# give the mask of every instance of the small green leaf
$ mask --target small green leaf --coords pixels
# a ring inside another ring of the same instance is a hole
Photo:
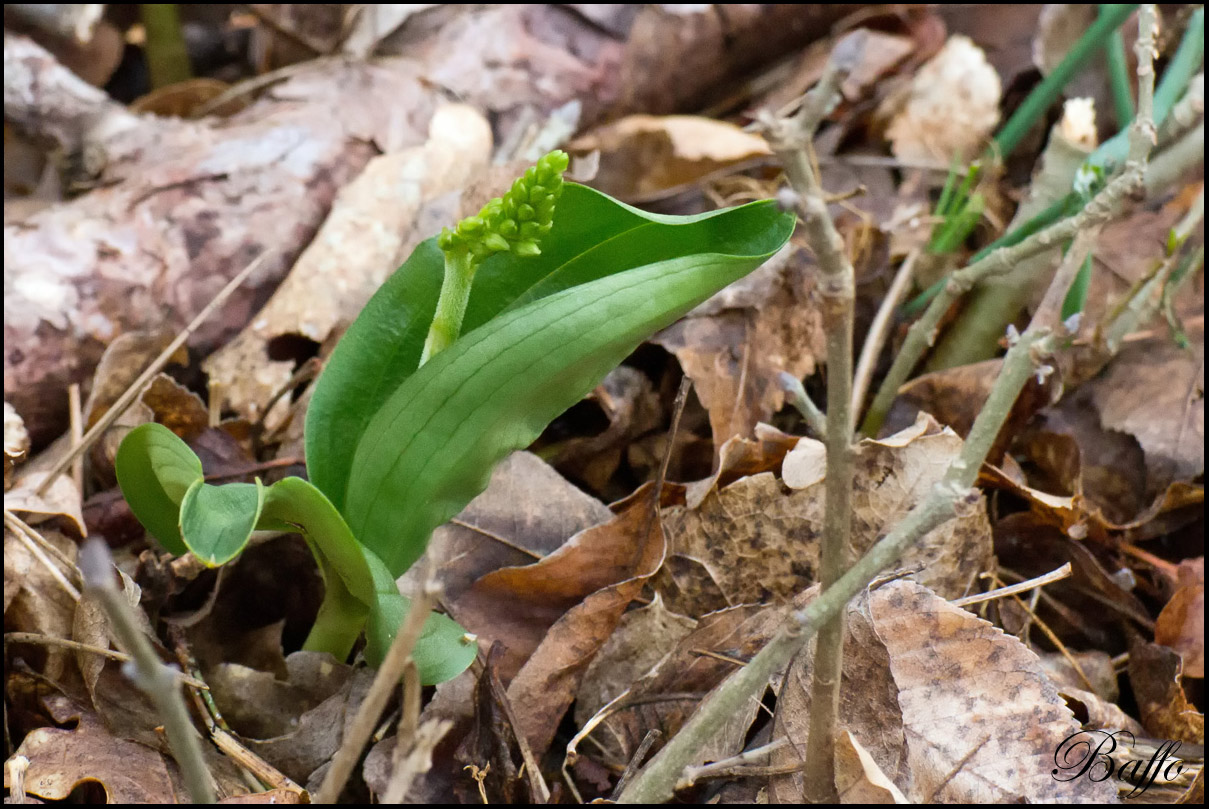
[[[135,428],[126,435],[118,449],[115,464],[118,483],[126,500],[135,516],[152,535],[171,553],[181,556],[187,552],[180,530],[180,505],[190,487],[204,477],[201,462],[187,444],[166,427],[152,422]]]
[[[258,479],[254,484],[236,483],[214,486],[197,479],[182,499],[180,510],[180,528],[184,543],[192,553],[207,565],[214,566],[225,564],[241,552],[246,545],[259,519],[265,500],[265,489]]]
[[[411,655],[419,671],[421,681],[425,686],[450,680],[469,667],[476,657],[478,648],[473,636],[448,616],[433,612],[428,616]],[[380,559],[367,550],[366,557],[373,572],[376,594],[376,601],[370,612],[366,632],[366,660],[373,667],[379,667],[411,608],[411,601],[399,593],[396,582]]]

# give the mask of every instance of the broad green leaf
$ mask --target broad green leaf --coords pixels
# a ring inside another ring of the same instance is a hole
[[[784,241],[788,216],[767,201],[690,217],[659,216],[642,212],[585,187],[568,182],[556,208],[552,231],[542,239],[540,256],[522,259],[503,253],[487,259],[477,271],[462,329],[467,334],[510,307],[517,307],[568,288],[659,261],[695,254],[719,254],[739,257],[771,254]],[[405,264],[377,291],[337,346],[319,379],[307,413],[306,453],[310,478],[343,513],[354,453],[371,419],[392,394],[415,371],[440,290],[445,260],[433,237],[419,245]]]
[[[427,618],[411,655],[419,671],[421,682],[426,685],[447,681],[464,671],[475,659],[478,648],[473,636],[448,616],[433,612]],[[411,601],[399,593],[395,579],[376,555],[366,550],[366,557],[373,572],[377,600],[370,612],[366,632],[366,660],[375,668],[380,665],[411,607]]]
[[[180,505],[180,529],[184,543],[194,555],[209,566],[219,566],[229,561],[242,551],[256,527],[265,499],[265,489],[258,479],[254,484],[232,483],[218,486],[207,484],[199,477],[187,491]]]
[[[467,334],[430,360],[395,391],[368,425],[355,455],[344,512],[351,529],[368,549],[379,555],[393,574],[402,573],[421,555],[433,529],[457,513],[486,486],[493,465],[509,452],[529,445],[553,419],[584,396],[649,335],[671,323],[718,290],[756,268],[790,236],[795,219],[787,213],[772,221],[760,236],[761,252],[744,256],[708,254],[662,261],[563,290],[506,312]]]
[[[115,465],[119,486],[134,515],[153,536],[171,553],[181,556],[187,552],[180,530],[180,504],[189,488],[204,477],[201,462],[185,442],[163,425],[148,423],[136,427],[127,434],[118,449]]]

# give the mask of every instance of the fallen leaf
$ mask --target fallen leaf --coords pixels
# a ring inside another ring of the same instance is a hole
[[[569,148],[580,154],[600,152],[600,171],[593,185],[605,193],[636,204],[652,201],[675,193],[718,173],[772,153],[763,137],[749,133],[730,123],[697,116],[681,115],[660,116],[631,115],[589,131],[569,144]]]
[[[1140,640],[1130,645],[1129,680],[1135,696],[1143,725],[1153,737],[1176,740],[1194,744],[1204,744],[1204,714],[1188,699],[1183,686],[1183,664],[1179,653],[1165,646]]]
[[[881,769],[850,731],[844,731],[839,734],[836,745],[836,786],[840,803],[864,805],[881,804],[904,804],[910,802]]]
[[[537,456],[527,452],[514,452],[496,466],[487,489],[468,504],[455,520],[436,529],[426,552],[442,585],[446,602],[455,602],[477,579],[499,568],[523,565],[552,553],[571,537],[582,531],[610,520],[613,515],[607,506],[573,486]],[[415,574],[410,571],[402,578],[405,591],[416,586]]]
[[[10,403],[5,400],[4,405],[4,490],[9,490],[11,483],[11,474],[16,464],[24,460],[29,450],[29,435],[20,416]]]
[[[580,685],[575,702],[575,718],[578,726],[583,727],[598,711],[655,667],[679,641],[696,627],[697,621],[668,610],[657,593],[653,603],[625,613],[621,618],[615,631],[603,645],[588,667]]]
[[[728,606],[789,599],[817,581],[819,544],[823,523],[824,486],[808,443],[803,451],[786,454],[780,481],[771,473],[749,475],[707,495],[696,508],[678,507],[666,510],[664,520],[669,542],[669,560],[655,582],[672,610],[693,617]],[[852,540],[853,553],[861,554],[926,496],[960,452],[961,439],[923,414],[913,427],[880,441],[865,440],[858,446],[854,478]],[[918,570],[918,578],[950,596],[961,595],[977,573],[989,567],[991,542],[989,524],[979,508],[932,531],[901,558],[900,566]],[[784,480],[814,480],[807,488],[785,492]]]
[[[782,370],[800,379],[812,374],[825,346],[821,317],[813,301],[813,282],[802,257],[786,249],[744,279],[728,287],[651,339],[675,355],[686,375],[692,379],[697,396],[708,411],[716,453],[732,436],[752,437],[757,423],[768,419],[784,405],[785,395],[776,378]]]
[[[75,721],[75,727],[69,730],[52,727],[38,728],[26,735],[16,753],[29,759],[30,765],[25,776],[25,788],[30,794],[49,800],[64,800],[82,783],[96,781],[104,789],[108,804],[135,804],[146,803],[175,804],[183,801],[185,797],[177,792],[164,756],[149,747],[112,736],[92,713],[72,704],[66,697],[51,697],[63,722]],[[5,768],[5,787],[9,783],[8,768]]]
[[[1155,631],[1155,642],[1173,649],[1182,657],[1184,676],[1200,679],[1204,677],[1204,601],[1203,556],[1199,568],[1201,580],[1187,582],[1180,587],[1163,608],[1156,622]],[[1181,565],[1181,572],[1186,568]]]
[[[968,612],[950,604],[914,582],[899,579],[873,591],[869,597],[871,615],[878,636],[885,644],[898,693],[909,751],[909,765],[913,781],[910,796],[914,801],[947,803],[1087,801],[1110,802],[1116,798],[1113,784],[1080,778],[1060,782],[1051,775],[1058,746],[1081,729],[1041,668],[1035,655],[1014,638]]]

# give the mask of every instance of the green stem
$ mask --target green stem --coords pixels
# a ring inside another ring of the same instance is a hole
[[[193,74],[180,22],[177,4],[141,4],[139,8],[145,31],[145,49],[152,86],[156,89],[190,79]]]
[[[444,277],[434,317],[425,343],[420,361],[422,367],[432,356],[449,347],[459,337],[475,272],[477,268],[475,259],[467,249],[459,248],[446,252]]]
[[[1123,36],[1118,28],[1111,34],[1106,50],[1109,77],[1116,118],[1119,130],[1125,128],[1132,119],[1135,113],[1131,87],[1132,79],[1129,73]],[[1100,4],[1100,17],[1112,12],[1113,4]]]
[[[339,576],[325,569],[325,594],[312,628],[303,645],[304,651],[327,652],[341,662],[346,661],[365,624],[368,613],[367,606],[351,594]]]
[[[995,137],[991,149],[1002,160],[1012,153],[1035,123],[1061,94],[1065,86],[1073,77],[1104,44],[1110,33],[1120,26],[1136,8],[1139,4],[1110,4],[1071,49],[1056,68],[1030,93]]]

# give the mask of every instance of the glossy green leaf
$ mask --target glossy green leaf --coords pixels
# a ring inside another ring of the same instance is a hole
[[[171,553],[181,556],[187,552],[180,530],[180,504],[189,488],[204,477],[201,462],[187,444],[166,427],[153,423],[137,426],[127,434],[119,447],[115,462],[118,483],[126,500],[135,516],[152,535]]]
[[[184,543],[195,556],[209,566],[218,566],[230,561],[243,550],[257,524],[265,499],[265,489],[258,479],[254,484],[232,483],[217,486],[208,484],[199,478],[187,491],[180,505],[180,529]]]
[[[659,261],[695,254],[719,254],[739,257],[769,254],[782,244],[791,218],[767,201],[686,218],[647,214],[585,187],[568,182],[555,210],[553,230],[542,239],[540,255],[524,259],[501,253],[486,259],[477,271],[462,329],[467,334],[508,308],[516,308],[565,289]],[[355,451],[371,419],[393,393],[415,371],[441,288],[444,260],[434,237],[419,245],[405,264],[377,291],[337,346],[319,379],[307,413],[306,453],[310,478],[344,513],[347,487]]]
[[[402,573],[421,555],[433,529],[453,516],[486,487],[493,465],[510,451],[530,445],[550,421],[591,391],[598,381],[655,331],[668,325],[715,292],[753,270],[787,240],[795,223],[792,215],[784,214],[771,221],[752,241],[760,250],[748,255],[703,254],[653,263],[563,290],[505,312],[461,338],[414,373],[392,395],[369,424],[355,454],[344,511],[350,527],[364,545],[380,556],[393,574]]]
[[[411,655],[419,671],[421,682],[427,686],[452,679],[469,667],[476,657],[478,648],[474,638],[448,616],[433,612],[427,618]],[[411,607],[410,600],[399,593],[395,580],[380,559],[367,550],[366,557],[373,572],[376,600],[370,611],[366,632],[365,656],[371,667],[379,667]]]

